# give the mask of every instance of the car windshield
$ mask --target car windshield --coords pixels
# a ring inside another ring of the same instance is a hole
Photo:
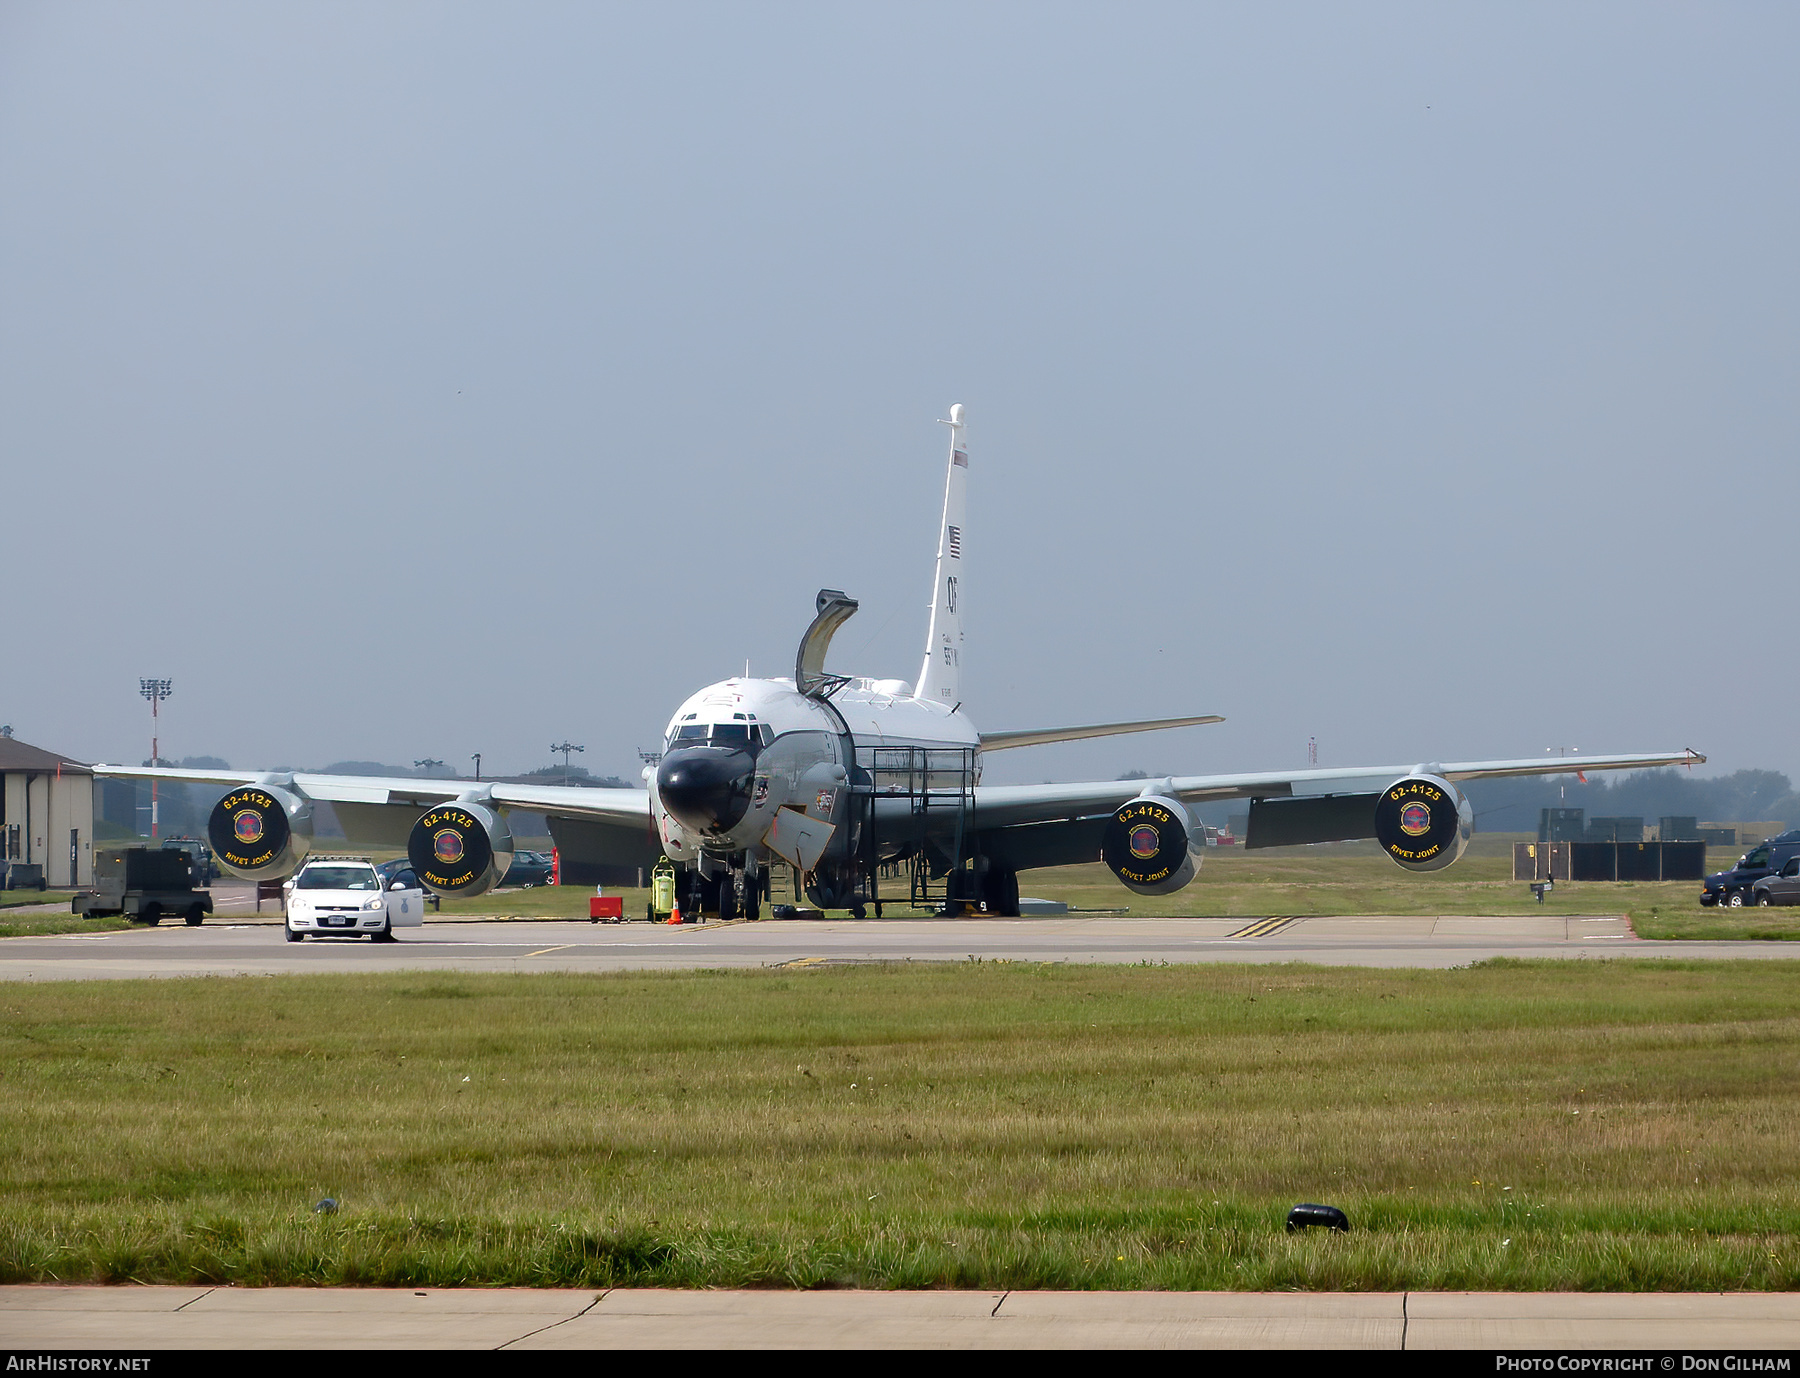
[[[313,866],[304,870],[296,880],[296,888],[302,890],[333,890],[372,891],[380,888],[378,879],[372,867],[340,866]]]
[[[1747,868],[1767,866],[1769,857],[1769,852],[1767,848],[1759,848],[1744,856],[1740,862],[1740,866]]]

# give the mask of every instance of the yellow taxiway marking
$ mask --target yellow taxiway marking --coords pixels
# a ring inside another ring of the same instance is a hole
[[[1297,922],[1297,916],[1291,917],[1272,916],[1255,922],[1227,936],[1231,938],[1257,938],[1269,936]]]
[[[560,950],[564,950],[575,945],[571,944],[564,944],[549,947],[525,954],[526,957],[533,957],[550,953]]]

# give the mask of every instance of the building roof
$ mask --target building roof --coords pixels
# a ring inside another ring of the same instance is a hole
[[[84,764],[28,744],[11,737],[0,737],[0,772],[59,772],[69,774],[92,774],[91,770]]]

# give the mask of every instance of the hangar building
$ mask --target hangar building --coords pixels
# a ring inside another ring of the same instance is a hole
[[[22,742],[8,735],[0,735],[0,871],[9,870],[14,863],[43,867],[43,878],[54,887],[91,885],[94,777],[88,766]]]

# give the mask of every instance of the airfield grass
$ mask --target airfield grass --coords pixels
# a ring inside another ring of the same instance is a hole
[[[48,914],[10,914],[0,910],[0,938],[55,935],[120,930],[134,927],[133,921],[123,915],[112,915],[83,918],[68,912]]]
[[[7,890],[0,889],[0,911],[10,908],[57,904],[67,907],[75,892],[68,889],[49,889],[42,891],[31,889]]]
[[[1800,1286],[1800,963],[1493,962],[1451,972],[1232,966],[1131,968],[987,963],[576,976],[427,973],[9,985],[0,994],[0,1280],[266,1284],[1256,1289],[1785,1290]],[[1284,1213],[1298,1200],[1342,1206],[1352,1232],[1286,1235]]]

